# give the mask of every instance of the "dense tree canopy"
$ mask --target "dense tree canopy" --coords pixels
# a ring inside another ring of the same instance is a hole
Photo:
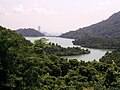
[[[49,53],[44,50],[44,47],[46,43],[40,42],[42,41],[37,41],[33,44],[20,35],[17,34],[13,31],[0,27],[0,90],[82,90],[86,88],[89,88],[97,90],[119,90],[120,86],[120,70],[119,66],[116,65],[111,63],[106,63],[94,61],[91,62],[79,61],[75,59],[71,60],[61,58],[53,54]]]
[[[112,64],[112,63],[120,67],[120,48],[118,48],[118,49],[113,51],[112,53],[108,52],[99,60],[102,62]]]
[[[53,54],[59,56],[67,56],[78,55],[85,54],[89,54],[90,52],[88,49],[84,50],[86,49],[81,49],[81,47],[69,47],[65,48],[60,46],[60,45],[52,43],[51,42],[47,44],[46,41],[48,39],[43,38],[39,40],[34,41],[36,42],[34,43],[37,44],[39,43],[39,47],[40,47],[48,54]]]

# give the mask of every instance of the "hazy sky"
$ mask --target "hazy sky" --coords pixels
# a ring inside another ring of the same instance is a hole
[[[41,31],[43,31],[51,33],[59,33],[77,29],[81,27],[87,26],[97,22],[99,22],[106,19],[111,15],[116,12],[120,11],[120,0],[0,0],[0,23],[1,25],[11,29],[25,28],[30,27],[37,29],[38,25],[42,26],[41,27]]]

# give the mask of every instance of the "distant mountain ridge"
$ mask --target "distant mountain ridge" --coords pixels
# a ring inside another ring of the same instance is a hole
[[[117,13],[116,13],[111,16],[106,20],[103,21],[96,24],[94,24],[90,26],[82,28],[77,29],[79,30],[73,31],[71,31],[63,34],[59,37],[71,38],[75,39],[76,38],[82,38],[88,36],[98,37],[102,37],[116,39],[120,39],[120,12],[119,12]]]
[[[79,30],[73,31],[71,31],[63,34],[59,37],[67,38],[71,38],[76,40],[72,42],[75,44],[80,45],[87,47],[91,47],[94,48],[92,47],[99,48],[101,45],[101,47],[104,46],[104,48],[108,46],[106,45],[110,45],[109,49],[110,47],[114,48],[118,46],[119,46],[120,36],[120,12],[119,12],[117,13],[116,13],[112,15],[107,19],[98,23],[92,25],[87,27],[81,28],[77,29]],[[107,44],[105,44],[103,43],[107,42]],[[113,45],[111,44],[116,43]],[[95,39],[96,41],[94,41]],[[115,40],[119,40],[117,41]],[[97,45],[96,44],[97,41]]]
[[[22,29],[14,30],[19,34],[21,34],[26,37],[33,37],[46,36],[44,34],[32,28],[26,28]]]

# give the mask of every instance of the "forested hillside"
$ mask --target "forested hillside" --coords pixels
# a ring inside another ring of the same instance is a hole
[[[29,29],[24,28],[26,29],[21,29],[15,30],[18,34],[22,34],[23,36],[30,37],[38,37],[43,36],[45,35],[40,32],[32,28],[27,28]]]
[[[110,49],[111,48],[117,48],[120,44],[120,12],[119,12],[117,13],[116,13],[109,17],[108,19],[93,25],[87,27],[81,28],[75,31],[71,31],[61,35],[60,37],[71,38],[75,39],[74,44],[81,45],[87,47],[102,48],[109,48],[107,47],[108,45]],[[112,46],[109,46],[110,44]],[[114,43],[111,43],[112,42]]]
[[[76,59],[70,60],[64,59],[52,54],[49,54],[43,49],[46,44],[41,42],[41,40],[36,41],[33,45],[30,41],[28,41],[22,36],[11,30],[4,28],[0,26],[0,90],[82,90],[86,88],[88,89],[97,90],[119,90],[120,86],[120,67],[112,63],[106,63],[94,61],[90,62],[80,61],[74,60]]]
[[[113,63],[120,67],[120,48],[116,49],[118,50],[115,50],[111,53],[108,52],[104,55],[106,56],[104,56],[99,60],[102,62],[109,63]]]

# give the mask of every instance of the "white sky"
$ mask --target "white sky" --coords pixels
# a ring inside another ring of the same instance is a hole
[[[25,28],[29,28],[28,27],[37,29],[38,25],[42,26],[41,27],[41,31],[43,31],[51,33],[57,33],[66,32],[72,30],[76,30],[76,29],[96,23],[106,19],[111,15],[116,12],[120,11],[120,0],[0,0],[0,25],[4,26],[11,29]]]

